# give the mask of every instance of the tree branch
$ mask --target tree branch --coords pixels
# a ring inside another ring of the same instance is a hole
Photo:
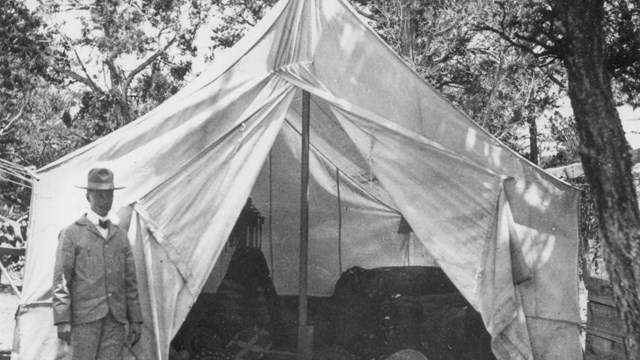
[[[26,163],[28,163],[21,155],[15,152],[11,151],[12,152],[6,152],[0,153],[0,156],[4,157],[8,156],[12,156],[17,158],[23,162]]]
[[[567,88],[565,83],[564,83],[559,79],[555,77],[556,76],[552,74],[544,71],[542,71],[548,78],[562,89],[566,89]]]
[[[536,41],[530,41],[533,43],[547,49],[547,51],[541,53],[537,53],[530,47],[515,41],[503,31],[489,26],[481,26],[474,29],[476,31],[488,31],[498,35],[501,38],[506,41],[512,46],[525,52],[539,59],[546,56],[558,56],[557,47],[551,47],[543,45]],[[563,89],[565,89],[566,85],[552,74],[543,70],[543,68],[549,65],[554,60],[550,60],[544,64],[540,64],[536,65],[550,80]],[[515,35],[520,39],[524,41],[528,41],[531,39],[520,35]]]
[[[96,92],[102,92],[102,90],[92,81],[90,76],[85,66],[76,49],[66,35],[59,32],[62,37],[70,48],[73,49],[75,56],[83,71],[86,76],[86,80],[90,83],[91,83],[90,87]]]
[[[240,23],[243,23],[252,27],[255,26],[255,23],[251,22],[250,20],[245,17],[243,13],[240,13],[236,15],[243,21],[240,21]]]
[[[437,31],[433,34],[434,37],[438,37],[446,34],[451,31],[459,25],[452,23],[451,26],[445,28],[441,30]]]
[[[521,40],[541,47],[542,48],[546,50],[544,53],[555,54],[557,53],[557,49],[558,47],[554,45],[549,45],[533,37],[525,36],[520,34],[516,32],[514,35],[518,40]]]
[[[18,113],[14,117],[10,119],[6,125],[1,129],[0,130],[0,137],[4,135],[6,131],[8,131],[11,126],[15,121],[21,117],[28,102],[28,99],[25,99]],[[28,97],[30,97],[30,94],[28,94]]]
[[[93,140],[81,134],[77,131],[73,129],[67,128],[66,127],[64,131],[71,135],[73,135],[87,142],[88,143],[92,142]],[[65,136],[65,138],[69,139],[70,138]],[[63,135],[64,137],[64,134]]]
[[[10,126],[19,118],[21,117],[22,113],[22,108],[19,113],[12,118],[1,130],[0,128],[0,137],[2,137],[5,133],[5,132],[9,130]]]
[[[163,54],[169,47],[173,45],[177,39],[177,36],[174,36],[165,46],[157,51],[133,70],[129,73],[124,81],[123,88],[127,89],[133,78],[150,64]]]
[[[529,54],[534,55],[538,55],[531,48],[525,45],[519,43],[515,41],[509,36],[502,31],[489,26],[480,26],[473,29],[476,31],[486,31],[494,33],[504,40],[512,46],[516,48],[520,49]]]
[[[104,61],[104,62],[109,70],[110,78],[111,82],[111,86],[114,87],[118,86],[122,83],[122,79],[121,75],[118,71],[118,70],[113,61],[113,59],[109,58]]]
[[[96,92],[102,93],[103,91],[92,81],[88,78],[86,78],[70,70],[64,69],[58,66],[45,54],[39,49],[35,48],[35,50],[38,54],[50,67],[59,72],[71,78],[72,79],[77,81],[86,85]]]
[[[495,80],[489,93],[488,99],[486,104],[484,108],[484,113],[482,119],[481,126],[485,126],[489,118],[490,113],[492,109],[493,102],[496,96],[497,91],[506,73],[507,67],[504,66],[504,57],[500,55],[500,59],[496,71]]]
[[[376,19],[374,15],[370,13],[365,13],[367,12],[362,11],[360,6],[354,6],[355,9],[357,13],[365,18],[370,20],[372,21],[376,21]]]

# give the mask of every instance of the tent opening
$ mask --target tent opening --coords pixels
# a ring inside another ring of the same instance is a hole
[[[201,354],[213,356],[235,356],[239,353],[271,359],[294,359],[299,354],[300,303],[305,300],[308,311],[308,325],[312,328],[313,358],[328,359],[352,358],[357,359],[385,358],[403,349],[413,349],[431,358],[493,359],[490,337],[479,315],[438,266],[372,174],[367,162],[347,137],[332,110],[319,99],[311,98],[310,109],[315,115],[310,125],[309,187],[309,296],[302,301],[298,295],[300,219],[301,160],[303,99],[300,90],[295,97],[269,155],[264,163],[246,203],[202,291],[171,344],[173,357]],[[358,154],[347,159],[347,153]]]

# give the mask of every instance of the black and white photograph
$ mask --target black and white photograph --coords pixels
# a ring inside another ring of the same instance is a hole
[[[640,360],[640,2],[631,0],[0,0],[0,360]]]

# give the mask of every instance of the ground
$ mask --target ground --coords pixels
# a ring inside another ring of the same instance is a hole
[[[2,358],[2,354],[10,353],[12,348],[14,327],[15,327],[15,321],[14,316],[19,303],[19,297],[7,286],[0,285],[0,359]]]

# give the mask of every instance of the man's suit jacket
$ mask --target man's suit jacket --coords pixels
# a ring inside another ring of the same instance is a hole
[[[85,215],[60,232],[57,253],[53,284],[53,300],[54,324],[66,323],[77,324],[99,320],[110,312],[118,322],[142,323],[142,318],[138,295],[135,265],[132,251],[125,231],[114,224],[110,224],[107,239],[103,238],[94,224],[89,221]]]

